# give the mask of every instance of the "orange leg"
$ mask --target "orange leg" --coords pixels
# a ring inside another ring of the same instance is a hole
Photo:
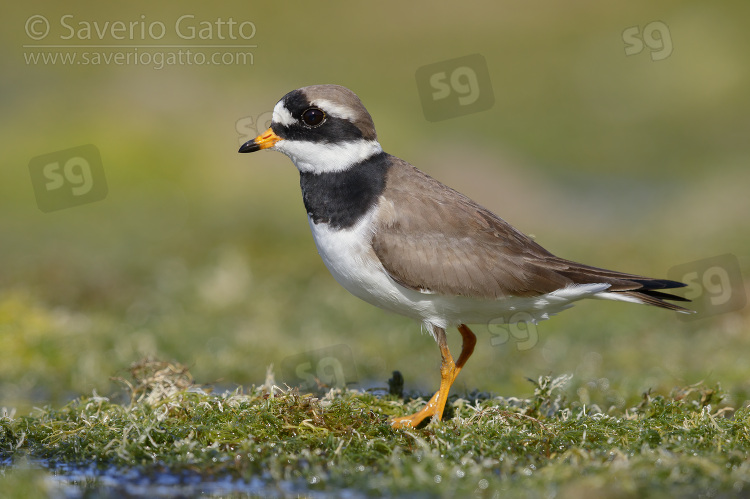
[[[460,324],[458,329],[463,339],[462,350],[458,359],[455,363],[448,347],[444,328],[434,327],[435,335],[441,354],[442,359],[440,371],[441,375],[441,380],[439,389],[428,402],[426,406],[416,413],[408,416],[395,418],[390,422],[394,428],[404,428],[415,427],[428,417],[436,416],[439,421],[442,417],[450,389],[458,374],[468,359],[472,355],[476,342],[476,337],[466,325]]]

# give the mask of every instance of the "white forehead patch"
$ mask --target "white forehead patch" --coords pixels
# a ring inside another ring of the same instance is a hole
[[[356,117],[354,111],[350,108],[330,100],[320,98],[322,99],[316,99],[311,102],[312,105],[320,108],[330,115],[334,117],[345,119],[350,121],[354,121]]]
[[[274,108],[272,117],[272,121],[279,124],[283,126],[290,126],[296,122],[289,111],[284,105],[283,99],[276,104]]]

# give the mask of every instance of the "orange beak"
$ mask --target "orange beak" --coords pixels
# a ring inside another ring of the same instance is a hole
[[[270,128],[264,132],[264,133],[242,145],[238,152],[241,153],[248,153],[272,147],[278,142],[283,139],[275,134],[271,128]]]

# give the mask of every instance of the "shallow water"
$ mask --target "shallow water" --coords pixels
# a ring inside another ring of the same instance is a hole
[[[320,499],[334,497],[342,497],[350,499],[359,499],[367,496],[353,490],[315,491],[308,490],[304,481],[296,482],[277,482],[261,477],[253,477],[250,481],[229,476],[213,476],[207,477],[195,472],[185,471],[174,473],[169,471],[143,470],[136,468],[101,467],[94,464],[77,464],[57,463],[41,460],[27,460],[15,464],[8,460],[0,460],[0,468],[11,474],[14,469],[41,469],[49,472],[46,479],[51,499],[62,499],[127,498],[136,497],[168,499],[174,498],[203,497],[259,498],[263,497],[283,499],[306,497]]]

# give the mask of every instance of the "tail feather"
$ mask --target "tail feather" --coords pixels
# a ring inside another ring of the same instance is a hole
[[[664,300],[684,302],[692,301],[680,296],[660,291],[660,290],[667,289],[681,288],[686,286],[686,284],[675,281],[660,279],[639,279],[633,281],[641,285],[641,288],[629,291],[623,291],[623,293],[632,296],[646,304],[652,305],[684,313],[694,313],[694,311]]]
[[[686,283],[664,279],[658,279],[592,267],[567,261],[563,261],[567,264],[567,268],[558,272],[566,276],[575,282],[580,283],[603,282],[611,285],[603,294],[602,298],[617,299],[618,294],[624,301],[634,301],[684,313],[694,313],[694,311],[669,302],[669,301],[688,302],[692,300],[660,290],[666,290],[685,287]]]
[[[664,300],[683,301],[691,301],[681,297],[665,293],[651,292],[625,291],[623,292],[617,292],[634,298],[642,303],[684,313],[694,313],[694,311]]]

